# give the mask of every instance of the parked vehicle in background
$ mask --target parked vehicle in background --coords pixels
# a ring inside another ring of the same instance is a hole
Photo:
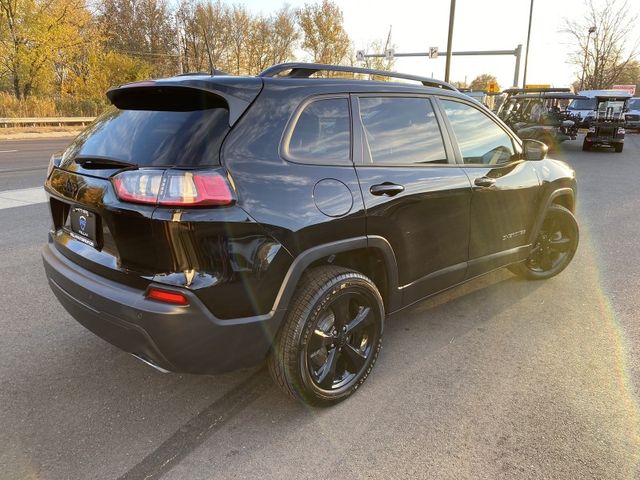
[[[595,114],[596,104],[596,99],[590,95],[590,92],[579,92],[580,98],[575,99],[568,105],[567,109],[574,117],[578,119],[578,126],[581,128],[588,128]]]
[[[606,146],[613,147],[617,153],[623,152],[625,133],[625,114],[627,110],[627,104],[631,96],[629,93],[621,91],[610,91],[606,93],[600,93],[595,96],[596,104],[596,108],[595,115],[583,142],[583,150],[588,151],[595,147],[602,146]]]
[[[516,95],[550,93],[569,93],[572,91],[568,88],[533,88],[513,88],[505,89],[500,95],[501,100],[499,101],[499,105],[495,111],[497,116],[504,121],[506,119],[512,116],[513,112],[520,110],[521,106],[519,100],[512,98]]]
[[[290,396],[315,405],[332,405],[355,393],[371,372],[381,347],[386,316],[438,292],[503,266],[528,279],[548,279],[568,266],[578,245],[578,226],[574,217],[576,184],[574,171],[563,162],[546,158],[547,146],[534,140],[520,140],[501,120],[445,82],[409,75],[348,67],[297,63],[272,66],[256,77],[192,75],[133,83],[110,90],[107,95],[114,107],[75,139],[65,152],[52,158],[45,185],[53,220],[43,257],[49,284],[63,306],[85,327],[144,362],[164,371],[210,373],[255,365],[266,360],[274,381]],[[390,77],[418,81],[418,85],[342,78],[309,78],[324,71]]]
[[[503,119],[516,133],[520,138],[540,140],[552,148],[567,140],[575,140],[577,136],[579,119],[565,108],[570,101],[586,98],[571,93],[561,92],[544,92],[542,93],[531,93],[517,94],[510,97],[511,108],[503,113]]]
[[[631,128],[640,130],[640,97],[634,97],[628,100],[628,110],[625,116],[625,127],[630,130]]]
[[[587,99],[580,98],[573,101],[569,104],[568,109],[572,114],[580,119],[579,124],[579,128],[588,128],[596,115],[597,103],[596,97],[599,96],[615,95],[619,93],[632,96],[627,92],[623,90],[606,89],[604,90],[589,90],[579,91],[578,94],[582,97],[587,97]]]

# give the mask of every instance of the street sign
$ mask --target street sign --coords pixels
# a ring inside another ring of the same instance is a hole
[[[363,50],[357,50],[356,53],[356,61],[361,62],[363,62],[365,59],[364,54],[365,56],[365,51]]]
[[[495,81],[488,81],[487,84],[486,89],[487,87],[487,92],[491,93],[495,93],[499,92],[499,87],[497,82]]]
[[[611,88],[614,90],[622,90],[627,92],[631,95],[634,96],[636,92],[636,85],[630,85],[632,84],[628,85],[615,85]]]
[[[438,47],[429,47],[429,58],[432,59],[437,59],[438,57]]]
[[[394,49],[390,48],[385,51],[385,58],[390,61],[394,59],[395,52]]]

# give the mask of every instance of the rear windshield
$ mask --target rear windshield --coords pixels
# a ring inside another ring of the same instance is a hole
[[[173,166],[184,167],[220,165],[219,153],[221,144],[229,128],[229,117],[228,110],[224,108],[211,108],[202,110],[182,111],[121,110],[113,109],[100,117],[72,143],[66,153],[67,158],[74,158],[79,155],[89,157],[107,157],[142,166],[151,166],[166,167]]]
[[[629,102],[628,106],[629,110],[640,110],[640,99],[631,99]]]
[[[591,99],[576,99],[572,101],[568,107],[569,110],[594,110],[596,107],[596,99],[595,98]]]

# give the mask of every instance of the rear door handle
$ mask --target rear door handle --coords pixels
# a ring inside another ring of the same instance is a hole
[[[482,187],[490,187],[494,185],[496,181],[494,178],[483,176],[484,177],[479,177],[474,180],[474,184],[477,186]]]
[[[404,191],[404,186],[388,182],[380,184],[370,186],[370,193],[373,195],[380,196],[384,195],[389,196],[394,196]]]

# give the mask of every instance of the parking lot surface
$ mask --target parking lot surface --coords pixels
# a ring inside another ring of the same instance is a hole
[[[214,376],[162,375],[94,336],[78,324],[62,309],[48,288],[39,256],[50,222],[46,203],[35,201],[27,205],[0,209],[0,358],[0,477],[10,479],[154,479],[300,478],[575,479],[637,479],[640,450],[638,387],[640,380],[640,194],[640,134],[629,133],[624,152],[581,152],[582,138],[565,143],[555,156],[575,167],[579,183],[578,214],[582,241],[572,265],[556,278],[543,282],[524,282],[503,269],[421,303],[386,320],[384,346],[370,379],[354,397],[332,409],[311,409],[287,399],[272,384],[264,368]],[[0,198],[8,191],[41,186],[50,154],[70,139],[0,141]]]

